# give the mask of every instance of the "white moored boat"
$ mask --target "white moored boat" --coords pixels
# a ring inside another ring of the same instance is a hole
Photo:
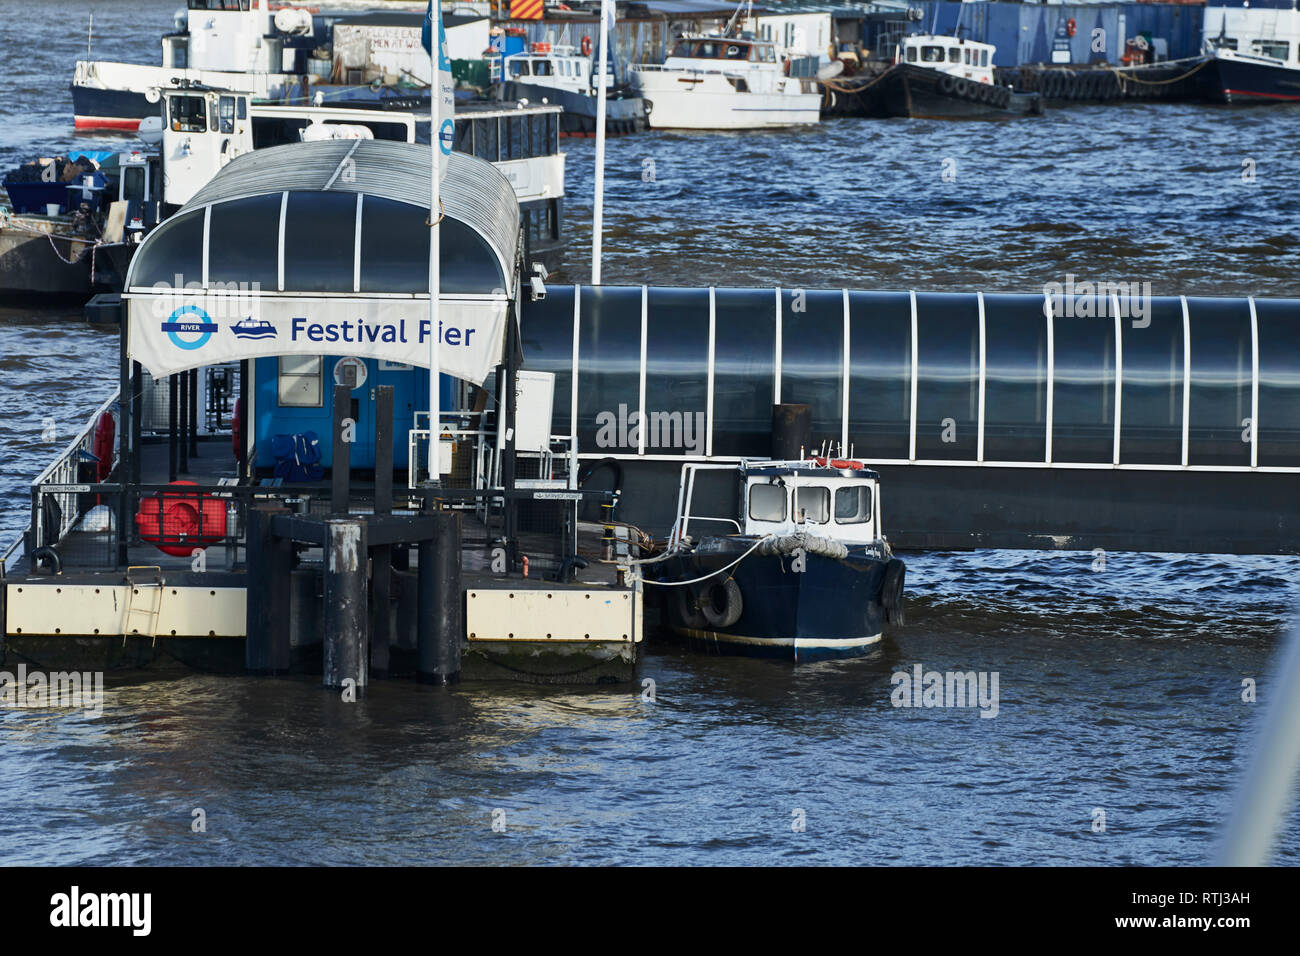
[[[638,94],[653,105],[648,122],[653,129],[748,129],[813,124],[819,122],[821,95],[814,79],[788,76],[774,44],[735,29],[735,17],[725,30],[720,34],[684,35],[662,65],[634,64],[629,69],[631,84]]]

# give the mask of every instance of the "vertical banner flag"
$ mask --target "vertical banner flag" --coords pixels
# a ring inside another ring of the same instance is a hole
[[[439,0],[430,0],[422,30],[422,45],[436,63],[431,94],[438,97],[436,116],[438,127],[437,133],[433,137],[439,148],[440,176],[445,177],[447,161],[454,143],[454,81]],[[437,54],[435,59],[433,41],[435,35],[437,39]]]

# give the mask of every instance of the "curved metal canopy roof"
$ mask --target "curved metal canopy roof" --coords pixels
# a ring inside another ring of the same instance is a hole
[[[263,293],[422,295],[428,294],[430,158],[428,146],[385,141],[359,140],[303,143],[254,151],[232,161],[180,210],[145,239],[132,262],[125,287],[132,291],[225,287],[244,283]],[[440,227],[441,295],[514,295],[519,234],[519,206],[509,182],[489,163],[453,152],[441,188],[444,218]]]

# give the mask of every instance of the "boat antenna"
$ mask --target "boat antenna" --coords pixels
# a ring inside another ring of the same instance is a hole
[[[723,29],[722,34],[725,38],[732,35],[732,31],[736,27],[742,11],[745,7],[746,0],[740,0],[736,9]]]
[[[89,21],[87,41],[87,58],[91,58],[91,48],[93,33],[93,8],[89,15]]]

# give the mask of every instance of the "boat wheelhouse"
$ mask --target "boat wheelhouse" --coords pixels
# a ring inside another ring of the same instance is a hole
[[[1293,4],[1290,9],[1206,7],[1204,18],[1204,52],[1207,58],[1199,78],[1202,91],[1211,100],[1231,104],[1300,101],[1300,13]]]
[[[597,117],[597,57],[593,53],[583,54],[568,46],[537,42],[526,51],[503,56],[493,56],[490,62],[497,97],[502,100],[557,104],[562,107],[561,130],[563,135],[594,136]],[[647,103],[627,86],[616,82],[616,71],[611,52],[605,79],[606,95],[606,131],[614,136],[647,129]]]
[[[901,62],[936,71],[953,77],[990,85],[994,83],[993,58],[996,48],[992,45],[944,35],[918,34],[905,37],[901,45]]]
[[[650,122],[651,128],[716,130],[772,128],[819,123],[821,95],[814,79],[788,76],[774,44],[747,33],[683,35],[662,65],[634,64],[628,67],[633,88],[651,103]]]

